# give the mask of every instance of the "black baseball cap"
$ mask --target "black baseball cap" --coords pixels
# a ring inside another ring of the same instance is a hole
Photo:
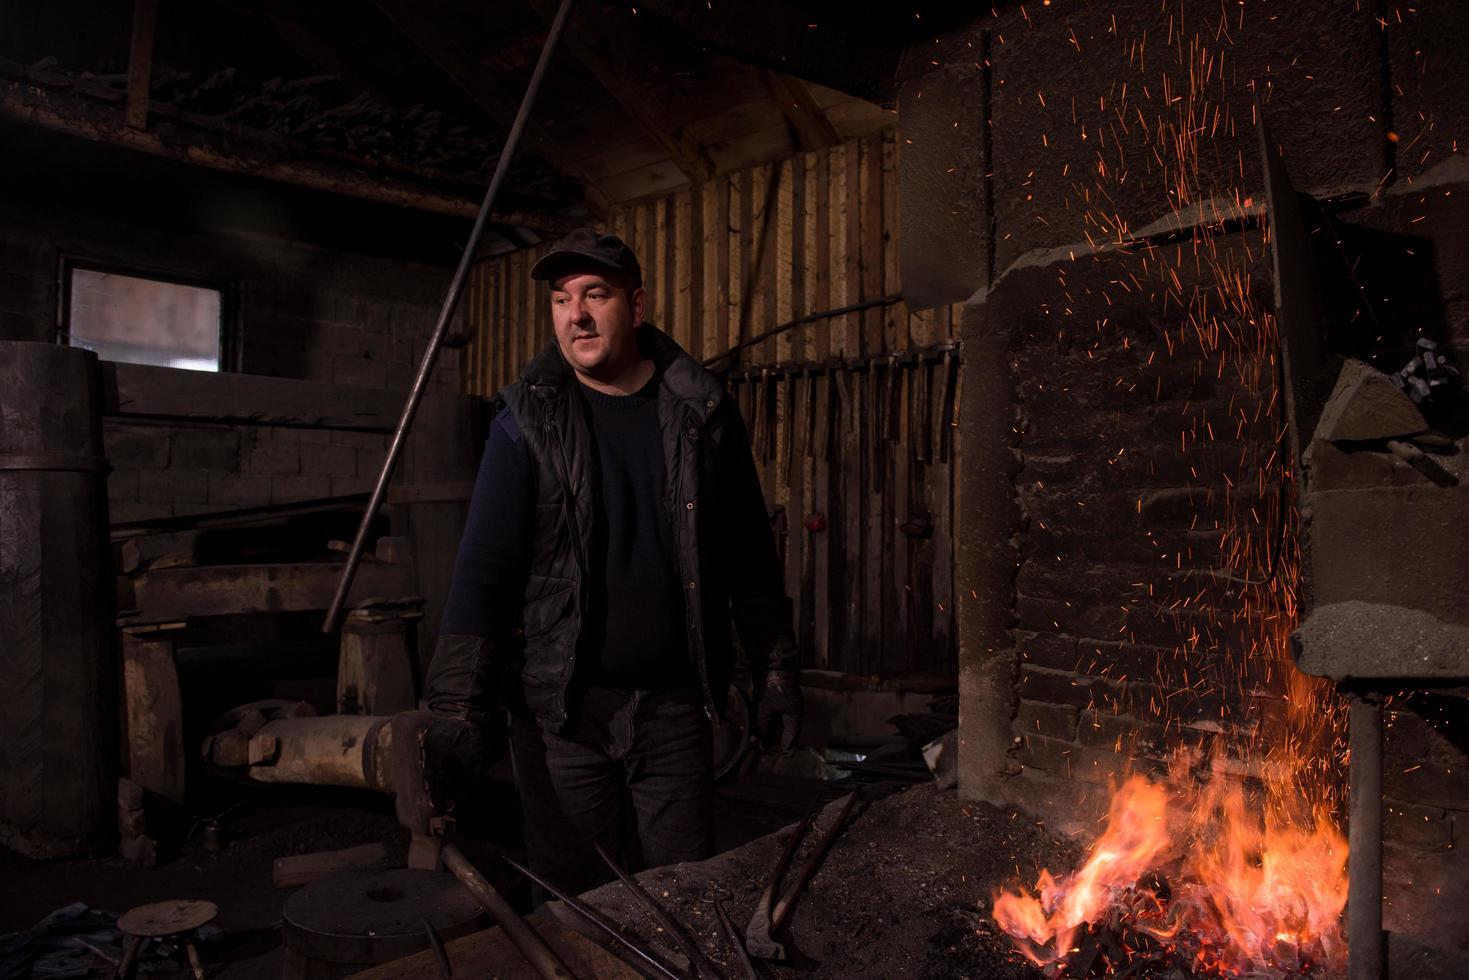
[[[554,244],[549,252],[540,258],[533,266],[530,273],[532,280],[555,281],[565,270],[587,262],[605,267],[629,276],[635,288],[642,286],[642,271],[637,258],[631,249],[617,236],[600,234],[589,228],[580,228],[571,232]]]

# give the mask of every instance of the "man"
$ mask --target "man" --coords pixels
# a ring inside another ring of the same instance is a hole
[[[744,423],[719,383],[664,333],[643,322],[646,300],[639,261],[620,239],[583,229],[569,235],[533,266],[531,278],[548,283],[555,337],[508,387],[487,441],[428,680],[428,706],[435,719],[424,739],[425,776],[436,804],[444,807],[503,742],[503,708],[509,712],[509,742],[531,864],[555,883],[575,893],[599,882],[605,873],[591,846],[597,841],[632,868],[705,858],[712,852],[712,717],[723,704],[734,666],[734,627],[755,676],[761,728],[779,721],[785,748],[795,741],[801,705],[790,612]]]

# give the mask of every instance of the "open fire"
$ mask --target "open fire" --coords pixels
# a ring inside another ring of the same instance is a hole
[[[1258,297],[1264,243],[1259,233],[1261,204],[1243,189],[1244,155],[1214,142],[1253,130],[1256,97],[1268,107],[1271,82],[1239,78],[1232,69],[1231,35],[1248,27],[1244,3],[1201,31],[1191,30],[1183,5],[1165,0],[1166,52],[1152,68],[1139,53],[1146,40],[1110,36],[1120,56],[1116,80],[1098,106],[1104,117],[1071,120],[1097,136],[1092,187],[1076,181],[1075,194],[1086,203],[1094,255],[1074,260],[1103,262],[1116,289],[1155,297],[1163,326],[1158,336],[1130,336],[1103,316],[1093,326],[1065,318],[1060,332],[1104,356],[1113,346],[1139,342],[1151,350],[1138,374],[1116,378],[1118,390],[1153,389],[1153,363],[1190,358],[1198,373],[1240,390],[1226,411],[1190,400],[1182,409],[1178,433],[1147,451],[1183,453],[1201,506],[1194,525],[1219,532],[1220,552],[1210,569],[1193,569],[1168,554],[1128,616],[1179,615],[1178,646],[1159,657],[1152,690],[1220,693],[1216,717],[1177,716],[1167,697],[1091,705],[1093,714],[1129,715],[1164,728],[1174,749],[1117,743],[1118,755],[1153,759],[1167,775],[1128,774],[1113,781],[1103,830],[1079,867],[1060,875],[1042,869],[1033,889],[1020,887],[995,895],[993,916],[1027,958],[1053,976],[1127,975],[1296,976],[1338,972],[1345,966],[1346,840],[1339,826],[1343,713],[1329,686],[1299,674],[1289,657],[1287,637],[1298,621],[1298,560],[1291,460],[1285,446],[1275,319]],[[1172,237],[1140,238],[1109,204],[1130,175],[1157,189],[1170,203]],[[1208,450],[1230,441],[1243,447],[1224,473]],[[1208,622],[1203,638],[1184,618],[1203,613]],[[1109,446],[1109,462],[1142,448]],[[1064,270],[1059,293],[1071,299]]]
[[[1180,752],[1164,782],[1131,775],[1113,795],[1105,829],[1079,869],[1058,879],[1043,870],[1033,893],[1023,889],[998,895],[993,915],[1033,963],[1061,968],[1085,949],[1080,941],[1090,927],[1110,921],[1135,934],[1114,936],[1111,953],[1101,952],[1101,958],[1146,956],[1184,966],[1197,975],[1242,975],[1261,968],[1303,975],[1318,967],[1340,969],[1346,948],[1339,916],[1346,902],[1346,841],[1327,813],[1287,816],[1271,808],[1252,808],[1239,783],[1216,770],[1200,788],[1190,770],[1191,754]],[[1126,963],[1102,962],[1103,969],[1122,968]]]

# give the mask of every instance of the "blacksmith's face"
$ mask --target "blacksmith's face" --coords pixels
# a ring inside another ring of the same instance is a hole
[[[576,371],[598,380],[614,380],[640,360],[635,337],[636,329],[642,323],[646,306],[646,295],[642,287],[634,288],[623,278],[612,272],[591,271],[573,272],[557,277],[551,284],[552,317],[556,338],[562,354]]]

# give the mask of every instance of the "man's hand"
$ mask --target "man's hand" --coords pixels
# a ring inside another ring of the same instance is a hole
[[[803,701],[798,670],[772,670],[767,673],[763,684],[756,693],[757,701],[756,722],[762,746],[771,748],[777,739],[781,750],[788,752],[793,749],[799,736],[803,711]]]
[[[435,816],[449,813],[456,802],[464,798],[483,777],[487,768],[504,751],[506,740],[502,727],[492,723],[483,725],[466,718],[448,717],[421,710],[395,715],[392,722],[393,783],[399,819],[409,828],[425,832],[429,821]]]

